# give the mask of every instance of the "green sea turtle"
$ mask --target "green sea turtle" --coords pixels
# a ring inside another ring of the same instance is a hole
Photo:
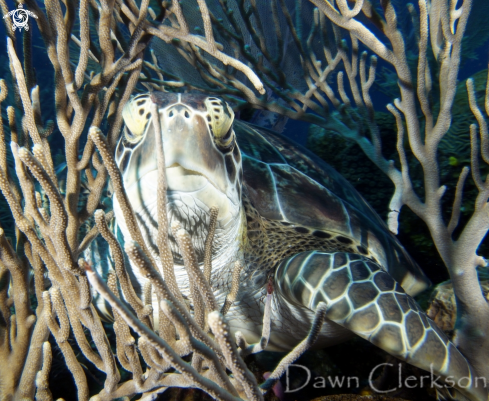
[[[167,212],[170,225],[176,220],[190,233],[200,264],[204,257],[204,243],[208,231],[210,208],[218,206],[219,212],[212,252],[213,267],[211,285],[217,298],[222,303],[230,288],[233,263],[240,259],[243,264],[239,294],[227,316],[232,332],[240,331],[249,343],[256,342],[261,336],[264,302],[269,281],[273,281],[271,337],[267,350],[290,350],[307,336],[318,302],[327,304],[327,320],[323,326],[316,347],[326,347],[345,340],[355,333],[390,353],[412,364],[447,378],[473,377],[474,372],[457,349],[425,314],[411,297],[427,287],[430,282],[378,216],[348,182],[329,166],[281,135],[235,120],[231,107],[216,97],[199,94],[153,93],[135,96],[124,108],[124,132],[116,150],[116,161],[122,173],[126,191],[136,215],[148,248],[158,263],[156,240],[157,224],[157,166],[155,135],[161,135],[165,153],[168,188]],[[170,231],[175,273],[183,294],[189,296],[188,281],[177,245]],[[461,391],[475,399],[487,399],[486,388],[472,386]],[[128,234],[119,204],[115,199],[114,209],[118,227],[125,238]],[[158,108],[160,132],[155,132],[151,111],[153,102]],[[144,284],[145,279],[134,269],[135,283]]]

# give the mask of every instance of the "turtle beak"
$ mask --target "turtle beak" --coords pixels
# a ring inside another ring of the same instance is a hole
[[[222,153],[215,147],[206,122],[204,118],[188,107],[182,104],[178,104],[159,110],[161,133],[163,142],[169,189],[175,185],[182,190],[182,186],[171,177],[175,173],[179,177],[183,176],[199,175],[204,177],[222,193],[227,193],[228,187],[228,182],[226,178],[226,170]],[[190,191],[196,189],[188,187]]]

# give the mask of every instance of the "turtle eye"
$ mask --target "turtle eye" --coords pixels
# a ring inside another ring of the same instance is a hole
[[[234,113],[231,107],[225,102],[217,98],[209,97],[205,102],[207,108],[208,114],[209,127],[213,135],[217,147],[223,151],[227,151],[233,147],[234,143],[234,132],[232,128],[234,117]]]
[[[221,139],[221,141],[223,144],[227,142],[231,139],[233,131],[232,126],[231,126],[227,132]]]
[[[124,137],[128,142],[133,143],[139,140],[142,136],[143,135],[134,135],[134,134],[126,125],[124,128]]]
[[[124,139],[126,144],[132,144],[134,145],[138,143],[143,139],[145,130],[144,128],[142,132],[138,131],[136,135],[132,130],[127,127],[129,126],[125,126],[124,129],[123,133]],[[142,127],[145,128],[145,126]]]
[[[216,143],[220,150],[224,152],[228,152],[233,150],[235,143],[235,136],[232,124],[231,126],[227,132],[223,137],[219,138],[219,141],[216,140]]]
[[[128,142],[133,143],[140,141],[144,134],[147,125],[151,115],[150,108],[150,101],[147,95],[140,95],[128,102],[123,108],[122,115],[125,124],[124,133],[124,137]]]

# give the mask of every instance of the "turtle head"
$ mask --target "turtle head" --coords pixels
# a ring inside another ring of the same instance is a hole
[[[157,136],[161,137],[164,149],[167,184],[168,207],[170,224],[173,217],[177,218],[191,234],[199,235],[198,230],[208,232],[203,228],[210,208],[216,205],[219,209],[218,226],[222,229],[236,221],[241,209],[241,192],[242,174],[241,157],[233,128],[234,113],[227,103],[215,97],[197,94],[173,94],[157,92],[152,94],[138,95],[127,103],[123,111],[124,127],[122,137],[116,149],[116,161],[122,173],[126,190],[135,212],[142,221],[156,221],[156,191],[158,166],[156,140]],[[160,124],[154,124],[151,108],[154,103],[157,107],[157,116]],[[154,128],[159,125],[159,132]]]

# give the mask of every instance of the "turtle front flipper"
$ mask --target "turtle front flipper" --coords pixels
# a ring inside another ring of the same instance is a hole
[[[283,261],[275,272],[275,282],[278,293],[289,302],[315,311],[321,301],[327,305],[326,317],[336,323],[366,339],[392,355],[440,377],[449,385],[454,387],[469,399],[487,400],[487,389],[475,379],[475,373],[464,357],[446,336],[394,279],[377,264],[370,260],[356,254],[338,252],[334,253],[309,251],[298,254]]]

